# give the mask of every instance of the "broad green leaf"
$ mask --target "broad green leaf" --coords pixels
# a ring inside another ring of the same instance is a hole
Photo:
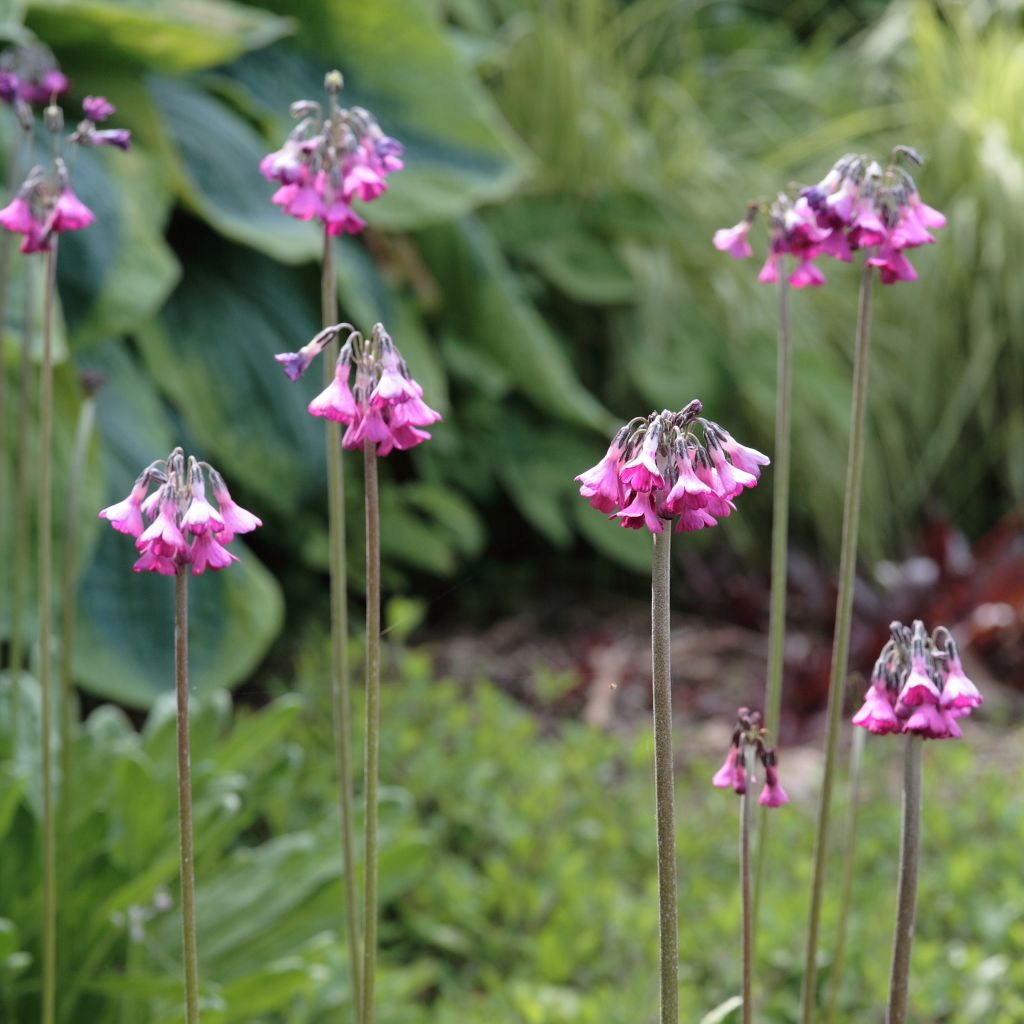
[[[345,75],[344,103],[369,107],[387,133],[406,145],[406,169],[390,178],[388,195],[365,207],[371,224],[393,230],[407,230],[457,217],[482,204],[506,198],[522,182],[526,155],[429,5],[415,0],[381,0],[357,6],[342,0],[288,2],[277,0],[265,5],[295,16],[299,27],[297,46],[280,46],[237,63],[228,71],[259,102],[261,116],[276,116],[278,135],[286,131],[288,104],[299,98],[321,99],[324,72],[337,66]]]
[[[43,40],[70,59],[72,75],[75,63],[118,62],[178,73],[228,62],[246,51],[265,46],[292,30],[290,19],[274,17],[247,6],[227,0],[29,0],[26,24]]]
[[[516,279],[490,235],[478,221],[468,217],[456,224],[427,231],[419,236],[424,253],[439,276],[445,298],[445,314],[455,330],[506,370],[520,391],[529,397],[546,415],[606,431],[615,427],[610,413],[581,384],[561,343],[534,307],[523,296]]]
[[[614,305],[628,302],[635,297],[636,287],[628,267],[617,255],[608,241],[581,233],[575,232],[538,242],[526,248],[525,254],[548,280],[569,297],[583,303],[598,305]]]
[[[217,465],[230,483],[234,477],[260,496],[266,510],[288,511],[320,485],[324,473],[322,425],[305,411],[309,400],[322,388],[323,360],[318,360],[300,382],[290,382],[274,359],[275,353],[296,350],[317,332],[316,305],[300,272],[281,268],[260,255],[207,236],[205,242],[189,255],[184,276],[158,320],[138,334],[145,365],[164,393],[174,401],[204,455]]]
[[[72,342],[79,347],[107,337],[129,332],[159,309],[181,272],[174,255],[163,237],[172,199],[157,161],[138,149],[125,153],[103,153],[83,149],[75,164],[75,189],[79,196],[98,216],[88,230],[68,234],[62,239],[59,264],[59,285]]]
[[[177,154],[179,185],[184,201],[221,234],[287,262],[301,262],[317,258],[321,249],[321,234],[314,225],[294,220],[270,202],[274,190],[262,177],[257,168],[268,147],[244,119],[195,85],[167,77],[153,76],[148,81],[153,100],[160,115],[164,133]]]

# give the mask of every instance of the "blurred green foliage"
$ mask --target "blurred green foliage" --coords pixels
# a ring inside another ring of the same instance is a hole
[[[256,162],[285,135],[292,99],[319,96],[325,68],[342,67],[349,101],[367,105],[407,147],[408,166],[367,213],[370,231],[338,247],[342,313],[360,324],[385,320],[444,419],[430,444],[384,467],[403,487],[385,486],[384,546],[392,589],[420,574],[451,576],[512,551],[586,575],[579,556],[589,546],[628,569],[647,567],[644,538],[611,527],[576,497],[573,475],[597,460],[615,423],[651,406],[681,405],[695,394],[744,441],[770,451],[774,410],[775,294],[755,283],[756,265],[735,263],[709,246],[713,228],[739,219],[748,198],[819,177],[842,151],[913,143],[929,160],[919,179],[925,198],[951,216],[938,245],[916,257],[922,280],[878,294],[862,546],[866,558],[895,557],[913,543],[924,511],[943,511],[976,535],[1024,494],[1024,301],[1016,279],[1024,248],[1023,34],[1019,12],[986,0],[957,4],[901,0],[887,7],[798,4],[777,18],[752,5],[635,0],[387,0],[249,4],[46,0],[24,4],[25,25],[52,45],[73,81],[72,108],[87,93],[109,94],[138,143],[130,154],[80,153],[75,186],[101,219],[63,244],[59,285],[73,366],[107,372],[87,521],[78,681],[92,691],[142,706],[169,685],[166,603],[125,571],[131,552],[115,537],[96,542],[91,508],[124,494],[137,469],[181,440],[220,466],[234,488],[268,523],[254,542],[270,573],[249,553],[238,582],[205,581],[210,629],[195,679],[201,689],[236,684],[258,663],[281,628],[281,581],[299,618],[322,598],[295,577],[325,569],[322,433],[303,411],[316,381],[288,385],[270,355],[296,347],[316,329],[318,232],[275,209]],[[836,550],[845,460],[856,269],[835,263],[826,289],[795,295],[794,539],[826,558]],[[765,562],[771,489],[760,487],[725,528],[689,541],[698,547],[736,546],[751,562]],[[511,603],[523,595],[487,570],[465,603]],[[349,487],[353,584],[360,582],[358,481]],[[18,301],[12,301],[4,363],[16,380]],[[74,380],[65,367],[63,430],[74,429]],[[122,622],[147,639],[142,649],[113,641]]]
[[[384,695],[380,1021],[386,1024],[621,1024],[655,1019],[657,919],[651,742],[646,730],[611,735],[571,722],[539,719],[482,680],[469,689],[433,678],[425,655],[390,651]],[[344,1017],[349,1002],[325,660],[307,654],[288,693],[259,710],[235,710],[224,692],[210,693],[193,711],[193,769],[203,1018],[217,1024],[324,1024]],[[59,1019],[94,1024],[172,1024],[181,1020],[173,704],[159,700],[138,732],[121,711],[105,705],[76,731],[67,841],[61,856]],[[913,1019],[961,1024],[1015,1024],[1024,1015],[1024,881],[1018,868],[1024,810],[1017,758],[988,750],[975,728],[972,745],[934,744],[927,749],[924,843],[912,995]],[[681,1003],[685,1019],[694,1021],[738,992],[737,800],[708,783],[715,765],[686,755],[691,739],[680,731],[679,820]],[[879,1021],[885,995],[897,868],[901,744],[880,740],[868,744],[850,943],[839,1020]],[[36,1019],[40,892],[38,749],[26,741],[5,764],[0,787],[0,1012],[6,1021]],[[759,981],[764,1020],[796,1019],[814,802],[794,762],[781,770],[795,802],[776,814],[762,914]],[[22,737],[38,732],[39,690],[22,677]],[[9,722],[10,679],[0,680],[0,723]],[[829,902],[824,923],[827,953],[836,924]],[[9,728],[0,725],[0,752],[9,746]]]

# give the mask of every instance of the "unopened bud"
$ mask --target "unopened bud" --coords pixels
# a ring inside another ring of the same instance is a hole
[[[48,131],[55,134],[63,130],[64,124],[64,118],[62,109],[58,106],[51,104],[46,107],[44,111],[44,123]]]
[[[342,91],[344,84],[343,74],[339,70],[335,69],[328,72],[325,76],[324,87],[327,92],[332,95],[337,95]]]

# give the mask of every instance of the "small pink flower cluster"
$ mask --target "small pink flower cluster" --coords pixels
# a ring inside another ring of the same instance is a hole
[[[375,442],[377,455],[386,456],[393,450],[408,450],[431,437],[423,428],[439,421],[442,416],[423,402],[423,389],[412,377],[405,361],[382,324],[376,323],[368,340],[348,324],[338,324],[323,330],[298,352],[275,355],[290,379],[297,380],[325,347],[345,330],[350,332],[340,351],[333,381],[309,405],[309,413],[347,425],[341,443],[348,450],[362,448],[365,441]],[[350,385],[354,368],[354,384]]]
[[[361,107],[343,108],[336,103],[342,84],[341,74],[335,70],[326,76],[325,85],[330,99],[327,117],[323,116],[320,104],[310,101],[299,101],[292,105],[292,115],[300,120],[280,149],[267,155],[260,163],[260,171],[267,180],[280,183],[271,200],[291,216],[301,220],[320,219],[328,235],[355,234],[365,228],[365,222],[352,208],[355,198],[368,203],[387,190],[386,176],[403,168],[401,143],[385,135],[370,112]]]
[[[958,739],[962,733],[956,720],[968,715],[984,701],[977,688],[964,672],[955,640],[946,627],[938,627],[929,638],[922,621],[916,619],[912,629],[897,621],[890,625],[891,638],[884,647],[875,665],[863,705],[853,718],[853,723],[875,734],[900,733],[920,734],[924,739]]]
[[[765,743],[765,731],[761,725],[761,714],[746,708],[739,708],[737,724],[725,762],[713,777],[712,784],[718,788],[730,788],[740,795],[747,793],[748,774],[747,751],[753,751],[755,765],[759,761],[765,772],[765,783],[759,798],[759,804],[768,807],[778,807],[788,803],[789,798],[778,779],[778,758],[776,749],[767,747]],[[756,782],[752,774],[749,781]]]
[[[178,448],[164,460],[153,463],[138,477],[129,495],[123,500],[100,511],[99,516],[107,520],[115,530],[133,537],[141,554],[133,567],[136,572],[150,571],[165,575],[175,575],[185,566],[191,566],[191,575],[198,576],[208,569],[215,571],[225,568],[238,558],[226,548],[236,535],[247,533],[262,525],[261,520],[234,502],[220,474],[208,464],[189,456],[187,463],[182,449]],[[208,476],[217,504],[216,509],[206,498],[204,471]],[[159,485],[148,495],[152,483]]]
[[[0,226],[9,231],[23,235],[20,252],[31,253],[51,250],[54,236],[88,227],[95,219],[95,214],[77,197],[72,188],[68,168],[62,155],[57,155],[50,171],[38,165],[33,167],[11,202],[0,210]],[[130,132],[126,129],[96,130],[96,123],[110,116],[116,108],[102,97],[87,97],[84,103],[86,117],[66,139],[72,145],[112,145],[125,150],[130,147]],[[63,126],[63,113],[59,107],[48,106],[43,116],[56,141]]]
[[[855,250],[871,250],[867,264],[879,267],[882,284],[916,280],[917,274],[904,251],[936,241],[928,230],[944,227],[946,216],[922,202],[911,174],[900,164],[900,158],[918,166],[922,159],[908,147],[896,147],[892,163],[884,169],[875,161],[858,153],[844,156],[817,185],[802,189],[796,199],[781,193],[771,207],[771,238],[769,255],[757,279],[764,284],[777,282],[786,257],[792,257],[797,264],[786,280],[794,288],[823,285],[827,279],[815,260],[824,254],[849,263]],[[712,240],[715,247],[738,259],[749,258],[753,251],[747,238],[759,208],[752,203],[743,221],[730,228],[719,229]]]
[[[54,102],[55,98],[65,93],[69,87],[69,80],[57,66],[53,54],[44,46],[36,44],[29,46],[17,46],[0,54],[0,101],[13,105],[20,101],[27,104],[42,106]]]
[[[634,419],[619,430],[601,462],[575,478],[580,484],[580,493],[596,509],[619,521],[623,527],[661,533],[664,521],[675,520],[677,533],[716,526],[718,519],[730,515],[735,508],[733,501],[745,488],[755,487],[762,467],[770,463],[767,456],[736,441],[722,426],[700,417],[703,405],[697,398],[677,413],[665,411]],[[701,427],[703,443],[696,432]]]

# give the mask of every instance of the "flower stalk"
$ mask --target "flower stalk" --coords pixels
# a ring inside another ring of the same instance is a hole
[[[379,733],[380,723],[380,540],[377,444],[367,438],[364,443],[366,538],[366,697],[364,897],[365,917],[364,929],[363,998],[362,1024],[373,1024],[377,944],[378,820]]]
[[[196,930],[195,889],[190,752],[188,660],[188,600],[187,595],[188,569],[182,564],[175,575],[175,654],[177,759],[181,898],[186,1024],[199,1024],[198,974],[198,954]]]
[[[96,409],[95,391],[96,381],[84,381],[85,393],[80,408],[68,481],[64,522],[64,545],[62,555],[60,613],[61,617],[60,670],[61,695],[60,710],[60,812],[58,846],[66,855],[68,850],[68,824],[72,805],[74,691],[72,673],[75,616],[77,607],[75,566],[80,515],[79,505],[81,485],[94,425]]]
[[[677,1024],[679,1017],[678,994],[678,945],[674,766],[672,734],[670,639],[670,571],[671,533],[664,531],[653,534],[652,575],[652,670],[658,872],[660,958],[660,1024]]]
[[[814,860],[802,995],[802,1024],[812,1024],[815,1012],[818,943],[833,786],[843,691],[847,673],[859,526],[861,485],[866,434],[866,419],[870,358],[870,331],[873,267],[866,261],[863,268],[860,292],[854,356],[851,423],[844,506],[838,594],[829,688],[824,769],[817,819]]]
[[[890,993],[885,1024],[906,1024],[907,1014],[910,968],[916,905],[921,823],[922,777],[922,748],[924,739],[921,734],[911,733],[906,736],[902,826],[896,923],[890,984]]]
[[[830,990],[827,1014],[827,1024],[835,1024],[839,995],[845,963],[847,928],[852,898],[859,805],[861,768],[866,735],[864,730],[858,729],[854,731],[851,744],[848,780],[848,800],[847,817],[844,841],[844,856],[836,944],[830,978]]]
[[[347,566],[344,466],[342,456],[340,426],[328,419],[325,423],[327,459],[332,659],[331,668],[331,691],[335,760],[338,791],[342,863],[344,879],[349,957],[356,1022],[362,1022],[361,932],[357,891],[353,811],[354,803],[351,761],[351,705],[348,654]],[[338,313],[337,284],[332,237],[324,230],[321,293],[323,327],[336,323]],[[327,345],[324,366],[324,383],[329,386],[333,378],[339,345],[336,335]]]
[[[54,1024],[56,1001],[56,969],[57,959],[56,916],[57,910],[55,828],[52,752],[51,615],[52,512],[51,475],[52,461],[53,397],[52,335],[55,291],[57,243],[55,239],[45,259],[45,290],[42,357],[40,383],[40,420],[38,466],[38,493],[39,548],[38,563],[39,635],[39,676],[42,706],[41,723],[41,763],[43,803],[43,917],[42,1024]]]
[[[742,988],[742,1024],[753,1024],[753,986],[752,982],[754,945],[754,899],[752,882],[750,838],[751,834],[752,805],[749,787],[745,787],[740,799],[740,839],[741,942]],[[751,778],[753,769],[753,752],[749,750],[743,755],[746,759],[746,775]]]

